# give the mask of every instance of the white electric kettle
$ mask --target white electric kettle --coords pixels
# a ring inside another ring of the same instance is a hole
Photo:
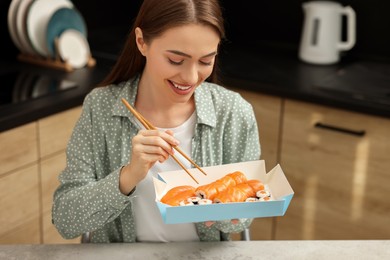
[[[340,58],[340,51],[345,51],[349,50],[355,45],[356,37],[356,18],[355,11],[349,6],[343,7],[340,3],[329,1],[312,1],[303,3],[304,16],[305,16],[301,38],[301,41],[299,51],[299,58],[306,62],[316,64],[330,64],[337,63]],[[346,15],[347,31],[347,37],[346,41],[342,41],[342,16]]]

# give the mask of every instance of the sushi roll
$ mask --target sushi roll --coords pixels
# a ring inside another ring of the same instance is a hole
[[[192,203],[194,205],[198,205],[200,200],[201,200],[201,198],[197,196],[191,196],[193,197],[189,197],[187,200],[188,203]]]
[[[216,195],[214,199],[214,203],[220,203],[239,202],[244,202],[247,197],[248,199],[248,196],[243,190],[236,186],[232,187],[231,187],[223,192],[220,193]]]
[[[268,197],[268,199],[271,195],[269,191],[267,190],[261,190],[256,192],[256,197],[258,197],[260,199]]]
[[[215,196],[216,194],[220,192],[226,188],[221,182],[213,182],[211,183],[197,187],[195,191],[196,196],[197,196],[203,199],[208,199],[212,200]]]
[[[261,190],[264,190],[265,188],[264,184],[259,180],[253,179],[252,180],[248,180],[246,183],[253,189],[254,193],[254,195],[257,191]]]
[[[270,201],[271,199],[271,197],[263,197],[258,199],[260,201]]]
[[[214,200],[214,198],[217,194],[222,192],[231,187],[233,187],[239,184],[241,184],[247,181],[246,177],[242,172],[236,171],[237,172],[230,173],[219,179],[213,182],[197,187],[195,191],[197,196],[203,199],[207,199]]]
[[[163,198],[161,201],[162,203],[167,204],[173,206],[179,206],[181,201],[187,201],[187,199],[193,196],[195,196],[195,189],[193,188],[194,189],[189,189],[184,191],[180,193],[179,193],[171,198],[167,199],[167,200]]]
[[[190,201],[186,200],[184,200],[180,202],[179,205],[181,206],[185,206],[194,205],[194,203]]]
[[[171,189],[162,197],[161,202],[167,204],[167,202],[171,200],[175,197],[187,192],[193,193],[195,192],[195,188],[191,186],[187,185],[183,185],[181,186],[177,186]]]
[[[228,176],[234,179],[235,185],[246,182],[247,180],[247,179],[244,173],[243,173],[239,171],[235,171],[235,172],[230,173],[225,176]]]
[[[253,197],[257,194],[256,193],[249,184],[245,183],[241,183],[237,185],[233,188],[235,189],[242,193],[244,195],[244,199],[243,197],[242,202],[243,200],[244,202],[247,197]]]
[[[259,199],[254,197],[250,197],[246,199],[245,202],[255,202],[259,201]]]
[[[200,199],[198,202],[199,206],[200,205],[212,204],[212,200],[208,199]]]

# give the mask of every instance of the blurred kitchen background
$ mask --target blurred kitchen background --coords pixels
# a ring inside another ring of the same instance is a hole
[[[250,42],[251,43],[266,42],[297,50],[300,41],[303,19],[302,3],[307,1],[296,0],[288,1],[271,1],[259,0],[254,3],[248,0],[238,2],[231,0],[222,0],[225,11],[227,38],[234,43]],[[89,40],[93,51],[116,55],[120,48],[139,6],[142,1],[138,0],[126,1],[112,0],[109,4],[105,1],[101,0],[94,1],[93,6],[85,1],[76,0],[72,1],[85,18],[89,33]],[[390,36],[388,32],[390,28],[390,18],[387,12],[390,5],[389,1],[379,0],[368,1],[360,0],[352,1],[337,1],[343,5],[350,5],[357,12],[357,43],[348,55],[360,58],[390,60]],[[0,0],[2,26],[1,27],[2,44],[7,51],[0,54],[2,58],[14,58],[18,51],[10,39],[7,26],[7,16],[10,0]]]
[[[299,60],[298,53],[304,19],[302,4],[307,1],[222,0],[226,22],[227,40],[222,44],[220,71],[222,85],[237,91],[253,105],[258,120],[262,152],[268,171],[279,162],[295,193],[285,216],[255,219],[250,231],[252,240],[295,239],[390,239],[388,187],[390,183],[390,119],[390,2],[383,0],[337,1],[344,6],[350,5],[356,12],[356,44],[351,50],[340,53],[340,62],[329,65],[308,64]],[[0,243],[80,243],[80,238],[66,241],[61,238],[51,224],[50,214],[52,194],[57,184],[57,175],[64,168],[66,142],[80,113],[83,96],[103,78],[116,59],[142,1],[99,0],[93,1],[72,0],[74,5],[84,17],[88,30],[88,41],[97,66],[66,72],[45,68],[17,61],[18,50],[14,45],[8,32],[7,17],[10,0],[0,0],[0,34],[3,50],[0,54],[0,93],[5,101],[0,106],[0,147],[8,152],[0,155],[0,226]],[[30,73],[72,82],[77,86],[68,91],[50,93],[40,98],[18,102],[7,101],[16,79],[8,79],[11,74]],[[238,234],[233,238],[240,239]]]

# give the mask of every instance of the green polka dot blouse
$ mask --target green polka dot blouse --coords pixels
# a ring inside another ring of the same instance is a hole
[[[74,129],[67,147],[67,162],[66,167],[59,176],[60,186],[55,190],[52,212],[53,223],[64,238],[75,238],[86,232],[90,232],[92,242],[100,243],[117,242],[136,242],[135,225],[132,209],[132,193],[128,196],[122,194],[119,189],[119,177],[120,169],[129,162],[132,138],[138,133],[139,127],[133,116],[121,102],[121,98],[125,98],[132,106],[136,99],[139,77],[135,78],[117,85],[95,88],[85,97],[82,113]],[[194,95],[196,107],[196,128],[192,143],[192,152],[191,157],[199,166],[209,166],[256,160],[260,159],[260,148],[257,123],[251,105],[238,94],[215,84],[204,82],[196,90]],[[249,226],[253,219],[241,219],[238,223],[233,224],[229,221],[218,221],[211,226],[204,223],[196,223],[197,232],[201,241],[216,241],[229,239],[229,233],[240,232]]]

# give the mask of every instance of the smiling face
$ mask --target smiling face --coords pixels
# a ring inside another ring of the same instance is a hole
[[[142,54],[146,57],[146,62],[141,81],[140,86],[150,94],[152,98],[175,103],[180,103],[189,101],[197,86],[208,78],[212,73],[220,39],[218,34],[211,27],[202,25],[192,24],[172,28],[166,31],[159,37],[147,43],[143,40],[141,29],[137,28],[136,33],[136,39],[138,48]]]

